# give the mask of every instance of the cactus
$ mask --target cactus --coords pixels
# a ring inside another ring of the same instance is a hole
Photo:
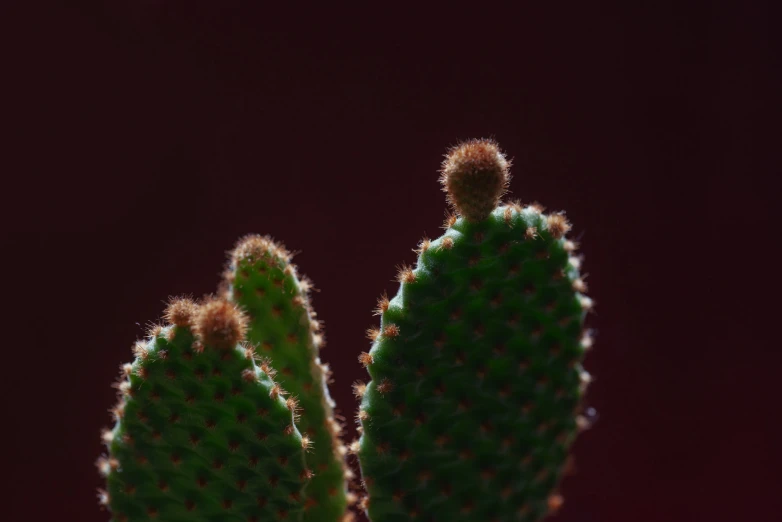
[[[330,374],[329,368],[320,362],[318,351],[325,343],[308,296],[312,284],[305,278],[299,278],[288,251],[270,238],[253,235],[240,240],[231,254],[229,266],[225,274],[224,297],[238,304],[250,316],[248,338],[279,372],[278,379],[283,387],[298,397],[302,412],[298,426],[313,442],[312,450],[306,455],[307,464],[315,474],[305,490],[306,502],[304,520],[314,522],[335,522],[352,515],[345,513],[350,496],[347,490],[348,471],[345,466],[346,449],[339,439],[341,427],[333,415],[334,404],[328,392],[327,384]]]
[[[304,489],[311,476],[305,462],[305,452],[311,441],[297,430],[295,423],[297,404],[274,380],[274,372],[265,360],[258,360],[252,348],[243,343],[247,320],[234,305],[220,299],[211,299],[199,305],[185,298],[172,301],[165,312],[169,325],[153,327],[148,340],[136,343],[134,363],[124,365],[116,386],[120,399],[113,411],[116,426],[102,435],[109,452],[98,460],[97,466],[106,479],[106,489],[99,491],[100,501],[110,510],[113,522],[136,522],[152,520],[163,522],[203,522],[219,520],[263,521],[270,520],[299,521],[303,515]]]
[[[562,213],[544,214],[538,205],[501,204],[509,182],[509,163],[492,140],[472,140],[453,148],[444,160],[440,180],[457,215],[449,215],[441,238],[420,242],[416,268],[402,266],[397,277],[401,285],[394,299],[380,298],[376,312],[381,316],[380,329],[370,329],[371,350],[358,358],[372,377],[368,384],[356,383],[354,389],[361,402],[358,414],[361,438],[350,448],[358,454],[367,494],[363,504],[372,522],[399,522],[412,520],[485,521],[538,521],[563,502],[557,488],[567,464],[569,448],[584,421],[580,413],[582,395],[588,378],[580,363],[591,342],[583,322],[591,303],[579,272],[579,258],[573,255],[576,245],[564,237],[571,227]]]

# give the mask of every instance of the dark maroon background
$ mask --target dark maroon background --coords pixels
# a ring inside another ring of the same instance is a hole
[[[100,428],[109,424],[114,392],[109,385],[147,323],[160,317],[167,295],[214,292],[226,252],[238,237],[248,232],[270,233],[296,251],[299,268],[317,283],[314,305],[326,326],[328,345],[322,354],[336,372],[332,392],[348,419],[354,414],[350,383],[366,376],[355,357],[369,346],[362,332],[376,321],[371,311],[381,291],[396,292],[395,265],[414,261],[413,248],[422,235],[437,236],[446,206],[435,173],[446,147],[468,137],[494,136],[513,159],[513,196],[566,211],[581,242],[597,313],[590,320],[599,337],[586,366],[597,378],[588,396],[601,418],[575,445],[579,473],[565,482],[561,522],[773,521],[782,513],[779,439],[781,342],[777,332],[780,247],[771,223],[779,138],[780,54],[773,50],[774,17],[762,2],[709,6],[584,2],[502,11],[483,3],[428,12],[390,3],[381,8],[315,12],[303,4],[286,13],[229,2],[118,0],[104,6],[4,3],[2,80],[4,137],[2,233],[8,308],[3,320],[2,404],[4,521],[106,521],[95,501]]]

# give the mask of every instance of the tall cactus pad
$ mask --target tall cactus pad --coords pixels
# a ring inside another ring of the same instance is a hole
[[[273,372],[264,361],[257,366],[253,350],[242,344],[246,320],[233,305],[221,300],[213,300],[199,306],[188,300],[172,301],[166,312],[170,326],[153,328],[149,339],[135,345],[135,362],[125,365],[117,385],[120,399],[113,412],[117,424],[102,434],[109,453],[98,460],[99,471],[106,477],[107,490],[99,492],[100,499],[111,511],[113,522],[211,522],[217,520],[268,521],[300,521],[303,513],[303,490],[310,476],[303,457],[309,442],[295,427],[296,403],[272,380]]]
[[[241,239],[230,256],[230,265],[226,273],[226,298],[238,304],[250,316],[248,338],[279,372],[278,379],[281,385],[299,398],[302,414],[297,427],[313,441],[313,447],[306,457],[314,476],[305,490],[306,499],[304,520],[315,522],[335,522],[345,516],[347,504],[347,473],[344,460],[346,451],[339,439],[341,427],[335,420],[333,410],[334,404],[326,387],[330,369],[319,360],[319,352],[324,340],[308,297],[311,285],[307,279],[299,279],[286,249],[269,238],[255,235]]]
[[[358,358],[367,368],[372,380],[355,388],[362,400],[358,416],[362,431],[357,450],[368,495],[366,509],[372,522],[442,521],[538,521],[562,501],[556,492],[579,422],[580,403],[585,375],[581,363],[587,341],[582,330],[585,313],[591,304],[578,273],[579,261],[571,255],[575,245],[564,237],[570,226],[561,214],[544,215],[538,206],[497,205],[508,181],[508,163],[492,141],[471,141],[451,151],[444,164],[442,181],[459,216],[449,217],[443,237],[421,243],[416,267],[399,270],[400,288],[395,298],[379,300],[380,329],[368,331],[374,346]]]

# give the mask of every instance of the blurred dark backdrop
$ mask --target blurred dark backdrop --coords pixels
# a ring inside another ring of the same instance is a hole
[[[564,483],[565,504],[557,521],[777,521],[782,508],[779,439],[779,337],[771,335],[777,316],[779,247],[771,228],[772,198],[777,199],[780,69],[771,8],[760,2],[696,5],[624,2],[535,3],[506,11],[485,3],[438,9],[393,4],[354,10],[296,8],[284,14],[258,2],[117,1],[67,4],[7,2],[3,8],[3,154],[2,242],[8,305],[4,320],[2,391],[5,521],[106,521],[95,500],[99,429],[109,424],[117,365],[130,359],[130,346],[161,313],[168,295],[214,292],[226,253],[238,237],[249,232],[269,233],[297,252],[298,267],[318,284],[314,302],[330,341],[322,356],[336,372],[332,392],[349,419],[355,407],[349,385],[366,374],[357,362],[377,295],[396,291],[395,265],[416,259],[411,251],[423,234],[438,236],[446,204],[435,178],[444,151],[460,139],[494,136],[513,160],[512,196],[566,211],[581,241],[597,314],[590,319],[599,336],[586,365],[596,378],[588,399],[601,418],[574,446],[579,472]]]

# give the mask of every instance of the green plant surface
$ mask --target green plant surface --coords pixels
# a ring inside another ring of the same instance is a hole
[[[299,521],[303,515],[304,489],[311,474],[305,463],[305,452],[310,443],[306,436],[302,437],[295,424],[296,404],[273,379],[273,372],[266,362],[257,363],[253,349],[243,343],[247,320],[233,305],[221,300],[210,300],[200,305],[186,299],[173,300],[165,313],[170,325],[152,328],[149,339],[136,343],[134,363],[124,365],[118,382],[119,402],[113,410],[116,425],[102,435],[109,452],[98,460],[98,468],[106,480],[106,489],[99,492],[101,502],[110,510],[113,522],[132,522]]]
[[[508,163],[493,141],[473,140],[451,150],[444,164],[442,182],[458,215],[449,216],[443,236],[420,243],[415,268],[402,267],[399,272],[400,289],[392,299],[381,298],[376,311],[381,317],[380,328],[368,331],[373,347],[358,358],[372,377],[368,384],[356,383],[355,390],[361,401],[358,417],[362,437],[352,448],[358,454],[367,495],[364,506],[372,522],[443,521],[539,521],[563,502],[557,492],[573,440],[584,423],[580,416],[582,396],[588,377],[581,364],[590,341],[584,329],[584,317],[592,304],[579,273],[580,260],[574,254],[575,244],[565,238],[570,226],[563,214],[544,214],[538,205],[500,204],[509,179]]]
[[[240,240],[230,256],[230,264],[225,276],[225,297],[239,305],[249,318],[247,338],[278,372],[277,379],[283,387],[297,397],[302,414],[298,424],[299,429],[311,439],[313,446],[306,456],[307,464],[315,474],[305,490],[306,499],[304,520],[314,522],[337,522],[345,516],[349,498],[347,483],[349,473],[345,465],[346,449],[339,439],[341,427],[334,417],[334,405],[327,386],[331,370],[319,360],[319,351],[324,342],[320,324],[311,305],[309,295],[311,284],[306,278],[299,278],[288,251],[269,237],[251,235]]]

